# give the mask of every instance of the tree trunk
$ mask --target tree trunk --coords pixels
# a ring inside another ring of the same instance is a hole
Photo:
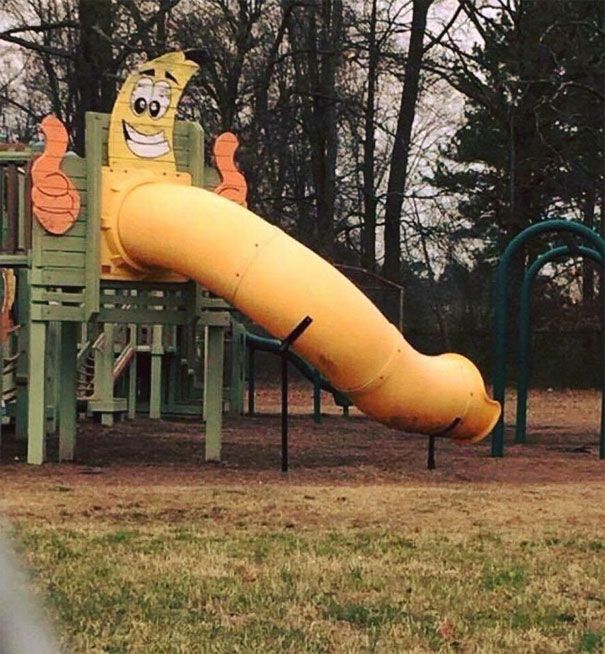
[[[336,80],[341,53],[343,8],[341,0],[324,0],[320,3],[309,3],[301,6],[287,18],[288,34],[292,49],[296,94],[301,97],[299,109],[305,143],[308,147],[308,157],[311,173],[311,184],[315,208],[313,225],[300,224],[299,232],[307,244],[329,257],[333,254],[334,240],[334,221],[336,190],[337,118]],[[304,204],[308,199],[302,198]]]
[[[76,62],[75,79],[77,107],[73,125],[75,149],[78,154],[84,155],[85,127],[85,113],[89,111],[111,112],[116,95],[115,82],[112,75],[114,66],[110,37],[112,33],[111,22],[112,24],[111,0],[79,0],[80,39]]]
[[[404,73],[404,81],[394,145],[391,158],[385,214],[385,256],[383,268],[384,276],[394,281],[399,280],[401,263],[400,240],[401,214],[406,181],[412,130],[415,114],[423,53],[423,41],[426,30],[427,14],[433,0],[414,0],[411,33]]]
[[[167,23],[171,6],[171,0],[159,0],[159,7],[156,31],[157,35],[157,55],[160,55],[167,51]]]
[[[595,295],[595,286],[594,265],[591,260],[584,258],[582,264],[582,296],[584,301],[590,301],[594,299]],[[586,196],[583,208],[583,223],[592,230],[594,226],[595,210],[597,198],[596,195],[596,187],[593,187]]]
[[[368,40],[368,86],[365,117],[365,132],[363,158],[363,203],[362,256],[362,264],[364,268],[374,271],[376,266],[376,218],[377,200],[375,190],[375,94],[378,77],[378,57],[379,53],[376,40],[377,6],[377,0],[372,0]]]
[[[308,55],[307,60],[307,73],[309,77],[308,98],[311,108],[306,128],[311,148],[311,167],[315,193],[316,215],[314,234],[315,245],[327,256],[332,255],[334,242],[335,178],[337,147],[336,109],[336,73],[338,65],[342,23],[342,0],[324,0],[320,7],[312,6],[308,15],[307,36]]]

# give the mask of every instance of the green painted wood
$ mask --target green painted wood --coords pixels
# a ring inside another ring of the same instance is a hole
[[[195,318],[194,298],[195,286],[189,282],[185,284],[152,282],[121,282],[102,280],[101,307],[98,318],[100,320],[141,324],[183,325],[193,322]]]
[[[36,304],[32,304],[31,309],[31,316],[32,320],[41,321],[67,321],[84,322],[84,307],[60,306]]]
[[[87,186],[86,180],[87,176],[87,164],[86,159],[79,156],[72,152],[68,156],[64,157],[61,166],[62,171],[73,181],[77,189],[82,193],[82,191],[86,192]]]
[[[205,166],[204,171],[204,187],[207,189],[213,189],[221,183],[221,179],[220,175],[217,170],[213,167],[209,166]]]
[[[6,202],[7,199],[6,194],[6,184],[7,166],[2,166],[0,162],[0,242],[4,240],[3,238],[5,230],[3,226],[5,222]]]
[[[27,149],[16,151],[18,150],[4,150],[0,151],[0,164],[10,163],[15,162],[19,163],[29,161],[35,153],[31,149],[27,148]]]
[[[246,356],[245,329],[242,324],[232,320],[231,359],[231,375],[229,391],[229,410],[231,415],[243,415],[244,411],[245,378]]]
[[[204,413],[206,423],[205,434],[205,460],[218,462],[221,458],[223,406],[223,375],[224,353],[224,327],[209,326],[205,328]]]
[[[25,209],[26,205],[26,193],[25,175],[20,174],[18,178],[18,218],[17,241],[17,249],[23,251],[26,249],[25,244],[25,217],[26,213]],[[27,201],[29,201],[28,197]]]
[[[135,291],[143,293],[157,292],[170,293],[186,292],[191,294],[195,286],[192,282],[154,282],[134,281],[102,280],[102,288],[104,292],[111,289],[118,291]]]
[[[201,294],[198,300],[198,305],[201,310],[205,309],[212,310],[228,309],[230,306],[226,301],[221,298],[212,297],[208,297],[206,294],[207,292],[200,288]]]
[[[4,402],[4,391],[5,385],[4,380],[5,376],[3,372],[0,372],[0,397],[2,408],[0,415],[0,449],[2,442],[3,415],[6,410],[5,408],[7,403]],[[8,342],[0,343],[0,355],[2,358],[2,365],[4,370],[4,361],[7,355],[8,351]]]
[[[88,247],[85,270],[86,304],[85,302],[86,320],[90,320],[99,311],[100,293],[101,243],[101,170],[105,148],[104,148],[102,129],[105,119],[102,114],[87,112],[85,119],[86,128],[85,145],[86,150],[87,208],[87,227],[86,236]]]
[[[44,255],[45,264],[51,267],[64,268],[73,268],[84,269],[86,258],[85,254],[80,252],[50,251],[44,251]]]
[[[32,222],[32,246],[31,251],[32,267],[35,268],[43,267],[43,251],[41,245],[42,241],[42,237],[45,233],[43,229],[35,218]]]
[[[99,413],[101,414],[101,423],[105,426],[113,426],[113,414],[125,414],[128,410],[126,398],[115,397],[106,400],[93,398],[89,400],[89,404],[90,414]],[[104,414],[111,414],[108,420],[103,421]]]
[[[162,383],[163,330],[161,325],[155,324],[152,329],[151,365],[150,396],[149,417],[153,419],[159,419],[161,415]]]
[[[129,366],[128,379],[128,418],[132,420],[136,418],[137,400],[137,356],[136,352]],[[136,350],[137,342],[137,327],[134,323],[129,326],[129,342]]]
[[[17,310],[21,327],[17,333],[17,346],[19,354],[15,378],[17,395],[15,413],[15,433],[17,440],[26,441],[28,436],[28,403],[29,337],[30,309],[30,279],[31,271],[24,269],[16,271],[17,281]]]
[[[192,321],[190,313],[184,311],[178,312],[146,310],[140,309],[129,310],[127,309],[103,308],[99,311],[98,318],[99,321],[108,321],[122,323],[135,323],[141,325],[157,324],[166,325],[182,325],[190,323]]]
[[[0,267],[22,268],[31,266],[31,260],[30,256],[26,255],[16,254],[18,255],[4,254],[0,254]]]
[[[42,248],[47,252],[61,252],[86,253],[88,250],[88,245],[84,237],[74,236],[76,237],[65,237],[53,239],[49,237],[43,237]]]
[[[198,318],[198,324],[208,326],[225,327],[229,326],[231,319],[230,313],[223,311],[203,311]]]
[[[79,219],[67,235],[55,236],[49,234],[34,220],[32,224],[32,238],[31,261],[32,270],[31,283],[35,286],[46,286],[49,293],[56,293],[54,286],[69,287],[84,287],[85,283],[84,270],[88,254],[83,232],[80,226],[83,219]],[[80,321],[84,319],[84,310],[73,306],[75,300],[66,301],[70,306],[65,308],[54,303],[63,301],[57,296],[44,296],[41,291],[36,291],[33,297],[35,304],[30,311],[32,320]],[[63,162],[63,170],[72,177],[84,170],[84,161],[77,156],[69,156]]]
[[[59,400],[61,392],[61,381],[58,373],[60,369],[61,347],[61,326],[59,322],[50,322],[47,327],[46,336],[46,357],[45,368],[46,372],[45,379],[45,400],[47,408],[52,408],[51,418],[47,418],[47,434],[55,434],[57,430],[58,410]]]
[[[45,399],[45,359],[46,323],[32,321],[29,325],[29,337],[28,360],[29,377],[28,400],[28,434],[27,463],[37,465],[42,464],[46,458],[46,432]]]
[[[41,269],[32,269],[31,278],[31,283],[34,285],[70,287],[84,287],[84,281],[82,271],[71,269],[61,269],[51,268]]]
[[[87,222],[80,219],[74,223],[67,233],[59,238],[81,238],[86,239],[87,233]],[[50,235],[47,236],[50,238]]]
[[[129,307],[136,308],[140,307],[158,310],[162,310],[165,308],[171,309],[175,308],[183,311],[188,309],[188,302],[187,297],[163,296],[160,297],[147,294],[141,295],[119,295],[102,292],[101,297],[101,304],[104,308],[106,305],[115,306],[129,305]]]
[[[204,131],[198,123],[191,122],[187,122],[186,126],[188,138],[189,154],[189,171],[191,176],[193,186],[204,187]]]
[[[61,327],[61,352],[59,377],[61,385],[61,392],[59,404],[59,461],[73,461],[76,442],[76,404],[77,380],[78,328],[78,324],[73,322],[62,322]]]
[[[165,383],[165,404],[171,405],[177,403],[180,397],[179,392],[179,362],[176,356],[172,355],[164,358],[167,365],[164,366],[166,370],[164,383]]]
[[[172,403],[163,403],[162,408],[162,414],[165,416],[170,416],[177,417],[181,416],[186,417],[193,417],[202,419],[202,411],[198,400],[196,404],[188,404],[184,402]]]
[[[202,409],[202,419],[205,423],[207,419],[207,408],[208,398],[207,389],[209,388],[210,380],[210,368],[209,353],[208,349],[209,345],[209,332],[208,334],[209,327],[204,327],[203,332],[203,359],[202,366],[203,364]]]
[[[111,323],[103,323],[103,330],[104,339],[101,345],[95,349],[94,393],[94,399],[98,405],[93,410],[101,412],[101,423],[105,426],[113,426],[113,413],[108,411],[104,411],[99,407],[99,403],[105,403],[108,405],[112,405],[114,398],[114,383],[113,376],[114,354],[115,324]]]
[[[36,302],[39,303],[56,302],[74,305],[79,305],[83,303],[85,297],[84,290],[74,292],[50,291],[43,287],[39,287],[33,286],[31,292],[32,302]]]

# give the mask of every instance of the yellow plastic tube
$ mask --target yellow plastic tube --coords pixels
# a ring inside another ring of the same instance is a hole
[[[314,321],[295,344],[295,351],[310,362],[367,415],[391,427],[407,431],[450,436],[462,440],[479,440],[489,433],[499,417],[500,405],[488,397],[479,371],[468,359],[456,354],[426,356],[415,351],[363,293],[330,264],[294,239],[241,206],[199,188],[159,182],[137,184],[125,193],[117,209],[117,231],[122,253],[130,264],[142,270],[157,268],[166,269],[188,276],[223,298],[277,338],[283,338],[308,314]]]

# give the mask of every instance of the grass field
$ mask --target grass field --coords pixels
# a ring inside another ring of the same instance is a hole
[[[412,436],[403,450],[391,450],[392,470],[378,457],[374,462],[360,431],[369,429],[367,421],[344,422],[334,417],[317,432],[324,445],[337,437],[344,456],[361,447],[367,460],[360,471],[357,458],[342,469],[312,464],[294,469],[289,481],[267,467],[242,471],[243,461],[217,467],[201,467],[177,451],[172,460],[152,464],[132,458],[113,465],[46,466],[39,470],[5,464],[1,487],[0,510],[10,520],[22,554],[34,571],[36,591],[45,597],[68,651],[85,652],[605,652],[605,471],[592,453],[566,454],[546,448],[539,457],[543,467],[530,464],[538,446],[499,461],[487,458],[485,449],[440,448],[439,471],[412,470],[407,453],[420,449]],[[231,444],[246,438],[251,423],[257,431],[277,430],[275,418],[232,424],[227,431]],[[310,421],[295,423],[293,463],[305,452],[320,453],[311,439],[304,448],[301,435]],[[116,456],[125,433],[93,435]],[[395,436],[386,430],[371,434],[374,446]],[[185,443],[198,447],[185,426],[175,425]],[[161,450],[163,438],[176,439],[165,424],[154,445]],[[526,482],[519,484],[519,470],[529,457]],[[560,470],[549,478],[547,464]],[[104,460],[98,450],[92,459]]]

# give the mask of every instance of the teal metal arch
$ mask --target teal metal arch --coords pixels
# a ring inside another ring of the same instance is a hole
[[[568,246],[559,246],[545,253],[537,258],[526,271],[521,288],[519,310],[518,361],[517,371],[516,418],[515,443],[526,443],[527,405],[530,360],[531,310],[531,293],[535,279],[539,271],[548,263],[566,256],[580,255],[601,264],[602,260],[600,253],[593,249],[582,246],[576,248]],[[601,424],[605,420],[605,416],[601,414]]]
[[[581,237],[591,245],[600,253],[601,257],[605,260],[605,241],[595,232],[581,223],[558,219],[553,219],[534,224],[522,231],[511,240],[501,258],[496,273],[495,355],[494,360],[493,389],[494,397],[501,405],[501,415],[492,433],[491,450],[492,456],[499,457],[504,456],[504,428],[506,365],[508,314],[508,299],[510,264],[513,257],[524,244],[532,238],[544,233],[557,232],[569,233]],[[605,425],[602,421],[600,436],[600,457],[605,459]],[[602,414],[604,408],[605,394],[602,394]]]

